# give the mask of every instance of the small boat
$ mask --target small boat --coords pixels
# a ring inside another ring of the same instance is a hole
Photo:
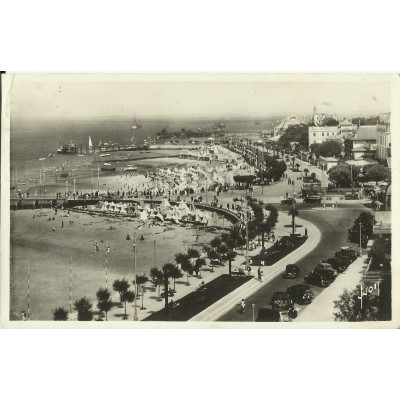
[[[85,155],[81,154],[78,154],[78,156],[83,157]]]
[[[128,167],[124,168],[124,171],[136,171],[137,169],[137,167]]]
[[[105,166],[110,166],[112,164],[108,163],[104,163]]]
[[[39,158],[39,162],[40,161],[46,160],[46,158]]]
[[[126,157],[125,156],[121,156],[122,159]]]
[[[100,157],[108,157],[111,155],[107,153],[108,154],[100,154]]]

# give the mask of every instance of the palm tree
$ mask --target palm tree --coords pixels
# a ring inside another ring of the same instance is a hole
[[[150,269],[150,275],[152,282],[155,288],[157,285],[157,279],[159,276],[160,272],[158,268],[156,267],[154,267]]]
[[[141,288],[142,296],[142,301],[141,310],[143,310],[145,309],[143,304],[144,300],[144,295],[145,291],[144,284],[148,282],[149,278],[145,275],[147,274],[143,274],[141,275],[137,275],[136,280],[136,284]],[[134,284],[134,280],[132,283]]]
[[[56,321],[64,321],[68,320],[68,311],[66,310],[62,307],[57,307],[53,312],[53,320]]]
[[[176,293],[175,285],[176,281],[176,279],[183,277],[183,275],[180,269],[176,266],[175,267],[172,271],[171,277],[174,281],[174,285],[173,292]]]
[[[311,175],[310,175],[313,180],[317,179],[316,178],[316,173],[314,172],[312,172]]]
[[[299,170],[300,166],[299,162],[298,164],[297,162],[295,166],[297,170]]]
[[[189,274],[191,275],[193,271],[193,266],[191,262],[190,263],[190,258],[188,254],[179,253],[175,255],[175,260],[177,264],[180,264],[182,270],[186,272],[187,274],[187,283],[188,287],[190,285],[189,280]]]
[[[295,232],[295,217],[299,214],[297,209],[293,207],[289,210],[288,214],[292,217],[292,233],[294,236]]]
[[[127,319],[126,305],[128,301],[130,303],[134,301],[135,297],[135,293],[131,290],[127,290],[123,292],[122,291],[121,300],[124,304],[124,319]]]
[[[122,308],[122,293],[128,290],[130,286],[129,282],[124,278],[125,279],[119,280],[115,280],[113,284],[113,287],[114,291],[118,292],[120,296],[120,305]]]
[[[164,286],[164,290],[165,308],[168,312],[168,304],[169,284],[169,280],[174,274],[175,265],[171,263],[166,263],[162,268],[162,274]]]
[[[305,168],[304,169],[303,171],[305,175],[307,178],[308,172],[309,174],[309,169]]]
[[[78,312],[78,321],[91,321],[93,318],[92,305],[90,301],[86,297],[82,297],[82,298],[76,301],[75,300],[74,306],[75,308]]]
[[[259,228],[261,233],[262,245],[262,250],[266,249],[265,248],[265,233],[269,234],[271,232],[272,228],[272,226],[269,220],[267,218],[267,220],[262,222],[259,224]]]
[[[107,322],[107,317],[108,311],[110,311],[112,307],[111,294],[108,290],[108,289],[99,288],[99,289],[96,294],[97,300],[98,300],[97,307],[98,308],[100,312],[105,313],[106,320]]]

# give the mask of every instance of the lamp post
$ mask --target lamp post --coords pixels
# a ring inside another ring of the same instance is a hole
[[[134,294],[135,292],[134,301],[134,316],[133,320],[136,321],[138,321],[137,305],[137,276],[136,267],[137,259],[136,252],[137,254],[136,247],[136,233],[134,233],[133,240],[134,260]],[[130,234],[127,235],[127,240],[129,240],[132,238]]]
[[[76,190],[75,183],[76,185],[76,180],[74,177],[73,181],[74,189],[74,195],[75,197]]]
[[[360,254],[362,254],[362,224],[360,221],[359,226],[359,242]]]
[[[68,186],[68,181],[66,181],[66,184],[65,197],[67,200]]]
[[[154,240],[153,243],[154,247],[153,245],[153,265],[155,269],[156,266],[156,240]]]
[[[252,304],[252,319],[254,323],[255,321],[255,304]]]

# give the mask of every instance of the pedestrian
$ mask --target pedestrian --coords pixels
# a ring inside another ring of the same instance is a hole
[[[308,236],[308,231],[306,227],[305,230],[305,236]]]
[[[336,209],[338,208],[338,203],[337,199],[335,203]]]
[[[64,226],[64,222],[62,220],[61,228],[65,227]]]
[[[288,198],[288,192],[286,192],[286,198]]]
[[[99,252],[97,251],[99,251],[99,246],[97,242],[96,242],[94,247],[95,251]]]
[[[241,307],[241,312],[244,313],[245,309],[246,306],[245,301],[243,298],[240,305]]]
[[[260,282],[262,282],[263,272],[261,269],[261,267],[259,267],[258,270],[258,278]]]

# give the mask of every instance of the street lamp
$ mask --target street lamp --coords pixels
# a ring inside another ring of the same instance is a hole
[[[252,304],[252,319],[254,323],[255,321],[255,304]]]
[[[66,186],[65,195],[66,200],[67,199],[68,185],[68,181],[66,181]]]
[[[73,180],[74,188],[74,195],[75,197],[76,189],[75,187],[76,181],[75,177]]]
[[[136,263],[137,262],[136,255],[136,234],[135,232],[133,239],[134,260],[134,290],[135,294],[134,299],[134,316],[133,320],[136,321],[138,321],[137,305],[137,282]],[[130,234],[128,234],[126,240],[131,240],[131,238],[132,238]]]

